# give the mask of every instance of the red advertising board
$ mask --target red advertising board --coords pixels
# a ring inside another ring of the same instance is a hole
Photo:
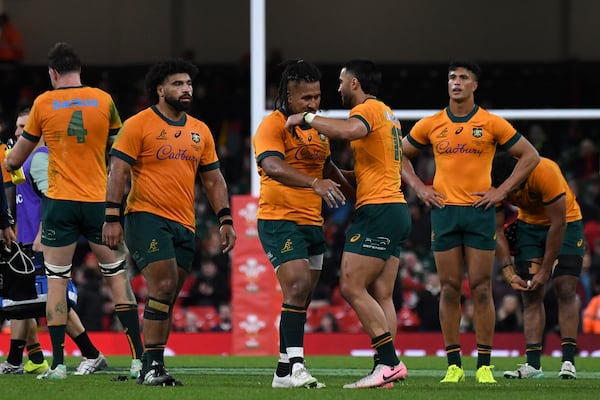
[[[165,354],[169,356],[180,355],[229,355],[240,354],[234,349],[235,335],[230,333],[185,333],[175,332],[170,335]],[[306,355],[342,355],[371,356],[370,339],[366,333],[306,333],[305,338]],[[411,332],[398,334],[395,343],[398,353],[402,356],[435,356],[446,357],[441,333],[431,333]],[[129,355],[129,347],[124,334],[111,332],[90,332],[90,337],[94,344],[106,355]],[[524,355],[524,337],[522,333],[497,333],[494,337],[493,357],[515,357]],[[600,335],[584,334],[578,336],[578,357],[600,357]],[[550,334],[546,336],[544,354],[560,357],[560,339],[558,335]],[[461,334],[462,354],[467,355],[476,355],[476,339],[473,333]],[[0,333],[0,355],[6,355],[10,345],[10,332]],[[39,332],[40,343],[47,353],[51,354],[51,344],[48,332]],[[65,355],[78,355],[77,346],[68,338],[65,343]]]
[[[232,329],[233,339],[233,354],[240,355],[269,355],[278,353],[278,319],[281,306],[282,298],[274,271],[264,252],[258,237],[256,214],[258,207],[258,199],[249,195],[232,196],[232,210],[237,239],[232,258],[232,301],[233,323]]]

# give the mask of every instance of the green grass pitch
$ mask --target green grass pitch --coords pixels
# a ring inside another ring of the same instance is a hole
[[[486,400],[503,399],[524,400],[557,399],[574,400],[597,399],[600,391],[600,358],[580,358],[576,360],[578,380],[562,380],[557,377],[561,359],[544,357],[542,363],[546,378],[537,380],[508,380],[502,377],[502,372],[507,369],[516,369],[522,358],[494,358],[496,385],[475,384],[475,358],[464,357],[463,364],[467,378],[465,382],[451,385],[438,383],[445,373],[446,359],[439,357],[403,357],[409,372],[407,380],[395,384],[394,389],[364,389],[354,390],[342,389],[342,385],[356,380],[370,371],[371,359],[367,357],[333,356],[315,356],[307,355],[307,365],[312,374],[328,386],[323,389],[271,389],[270,384],[277,357],[195,356],[179,356],[166,358],[167,368],[174,377],[183,382],[185,386],[175,387],[149,387],[136,384],[133,380],[113,381],[116,377],[127,373],[129,364],[128,357],[108,357],[109,369],[87,376],[71,376],[80,359],[68,357],[66,361],[70,373],[68,379],[61,381],[41,381],[30,375],[1,375],[2,399],[46,400],[50,399],[71,400],[152,400],[241,399],[245,400],[314,399],[328,400],[333,399],[408,399],[412,400],[427,399]]]

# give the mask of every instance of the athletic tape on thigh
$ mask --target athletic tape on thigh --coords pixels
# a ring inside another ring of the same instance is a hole
[[[126,263],[126,259],[125,259],[112,263],[99,263],[99,266],[101,271],[104,276],[114,276],[120,273],[125,272]]]
[[[48,278],[52,278],[69,279],[71,275],[72,264],[64,266],[57,266],[44,261],[45,271]]]
[[[321,254],[319,255],[315,255],[309,256],[309,266],[311,270],[322,270],[324,256],[325,255]]]
[[[149,297],[144,309],[143,319],[156,320],[160,321],[168,319],[170,314],[172,305],[159,299]]]
[[[531,279],[539,270],[541,265],[536,262],[528,260],[523,261],[518,261],[515,266],[516,267],[516,271],[519,276],[524,279]]]

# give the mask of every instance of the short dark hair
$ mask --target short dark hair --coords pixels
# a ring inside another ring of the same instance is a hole
[[[492,185],[497,188],[511,175],[518,161],[517,159],[507,152],[498,152],[495,156],[493,160],[492,169]]]
[[[288,113],[288,84],[293,81],[298,83],[302,81],[309,83],[316,82],[320,82],[322,75],[318,67],[313,63],[300,59],[295,59],[293,60],[287,60],[281,63],[280,66],[284,67],[280,80],[278,91],[278,95],[274,103],[275,109],[283,108]]]
[[[28,106],[26,106],[24,107],[18,111],[17,116],[18,117],[26,116],[30,114],[31,108]]]
[[[70,72],[77,72],[81,71],[81,62],[73,47],[69,44],[64,42],[58,42],[50,50],[48,55],[49,67],[55,70],[60,74]]]
[[[472,72],[477,82],[481,78],[482,70],[480,66],[476,63],[472,61],[466,60],[455,60],[449,63],[448,69],[448,73],[454,71],[458,68],[464,68]]]
[[[157,86],[163,83],[166,78],[171,75],[181,73],[187,73],[193,81],[198,73],[198,68],[196,65],[189,61],[181,59],[173,59],[153,65],[147,73],[145,79],[145,86],[147,97],[151,104],[157,104],[159,101],[159,97],[156,91]]]
[[[346,71],[354,76],[360,82],[363,92],[377,97],[382,80],[382,73],[377,68],[373,61],[361,59],[356,59],[347,62],[343,67]]]

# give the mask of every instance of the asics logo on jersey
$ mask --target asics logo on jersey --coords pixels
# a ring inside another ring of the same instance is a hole
[[[583,239],[579,239],[577,242],[577,247],[582,247],[583,245]]]
[[[463,127],[462,126],[456,130],[455,133],[456,135],[460,134],[463,130]]]
[[[180,131],[182,130],[180,130],[176,132],[174,136],[176,138],[180,137],[182,132]]]
[[[157,160],[181,160],[195,162],[193,163],[199,162],[199,158],[194,155],[189,154],[188,149],[180,149],[176,150],[169,144],[165,144],[158,149],[156,153]]]
[[[99,107],[98,99],[84,99],[74,98],[76,99],[64,100],[52,100],[52,109],[55,110],[78,107]]]

